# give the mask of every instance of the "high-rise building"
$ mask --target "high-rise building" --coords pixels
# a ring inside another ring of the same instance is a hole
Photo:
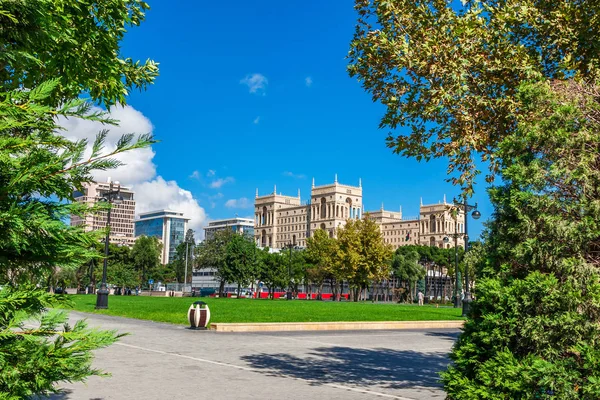
[[[361,219],[363,214],[380,226],[384,241],[396,248],[405,245],[424,245],[450,248],[454,246],[454,240],[444,244],[444,237],[449,236],[456,232],[460,233],[464,232],[464,212],[459,210],[456,221],[452,217],[453,205],[446,202],[445,195],[443,201],[437,204],[423,205],[421,201],[419,217],[404,218],[401,209],[397,211],[384,210],[383,203],[380,210],[364,213],[363,204],[362,182],[357,186],[346,185],[338,183],[336,174],[333,184],[315,186],[313,178],[310,200],[302,204],[299,191],[297,196],[277,195],[276,186],[272,194],[261,196],[256,191],[255,202],[254,238],[258,246],[280,249],[288,245],[305,247],[307,238],[313,236],[315,231],[319,229],[325,230],[331,237],[335,237],[337,228],[343,227],[348,219]],[[464,246],[464,240],[461,235],[457,240],[458,246]]]
[[[110,234],[110,242],[114,244],[125,245],[131,246],[135,242],[134,229],[135,203],[133,191],[126,187],[120,185],[120,193],[123,198],[122,202],[114,202],[111,209]],[[79,202],[84,202],[93,205],[103,199],[105,194],[110,190],[110,178],[108,182],[92,182],[83,184],[83,191],[78,191],[74,193],[75,200]],[[72,214],[70,222],[72,226],[80,225],[84,225],[86,231],[92,231],[106,228],[107,218],[107,212],[103,211],[96,214],[87,215],[82,218]],[[117,190],[117,184],[113,183],[113,190]]]
[[[184,242],[189,218],[186,218],[182,212],[163,209],[144,213],[140,213],[138,218],[135,222],[135,238],[144,235],[158,238],[163,245],[161,257],[162,264],[166,264],[171,262],[175,259],[177,245]]]
[[[236,233],[243,234],[248,236],[253,239],[254,235],[254,222],[252,219],[235,217],[235,218],[216,220],[210,221],[207,227],[204,228],[205,234],[205,238],[208,239],[212,238],[215,232],[223,230],[230,230]]]

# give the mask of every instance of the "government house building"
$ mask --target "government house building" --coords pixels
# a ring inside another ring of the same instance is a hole
[[[447,203],[445,199],[437,204],[420,204],[419,217],[404,218],[401,211],[388,211],[383,208],[383,203],[379,210],[364,212],[362,184],[359,178],[358,187],[339,183],[336,175],[333,183],[315,187],[314,177],[312,183],[310,199],[302,203],[299,190],[297,196],[290,196],[277,193],[276,186],[271,194],[260,196],[257,188],[255,199],[254,236],[257,246],[279,249],[289,246],[305,247],[307,238],[312,236],[318,228],[324,230],[332,237],[336,237],[337,228],[343,227],[347,220],[367,217],[375,222],[380,228],[384,241],[395,249],[404,245],[423,245],[449,248],[454,246],[453,233],[464,233],[464,210],[459,210],[456,220],[452,217],[453,203]],[[460,235],[457,240],[457,246],[464,246],[464,235]],[[445,237],[451,238],[448,243],[443,242]]]

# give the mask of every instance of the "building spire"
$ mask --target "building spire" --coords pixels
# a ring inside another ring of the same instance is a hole
[[[362,180],[363,179],[359,178],[359,187],[363,188],[362,187]]]
[[[256,188],[256,192],[255,197],[258,198],[259,196],[258,188]]]
[[[338,176],[336,172],[334,179],[334,183],[338,183]]]
[[[301,195],[299,187],[298,190],[298,197],[300,200]]]
[[[315,186],[315,179],[313,176],[312,181],[312,188],[316,187]]]
[[[444,194],[443,199],[443,203],[446,204],[446,194]]]
[[[276,191],[276,185],[275,183],[274,188],[273,194],[274,194],[278,193]]]
[[[384,204],[382,201],[381,206],[381,211],[385,210],[384,209]]]
[[[420,206],[423,206],[423,200],[421,196],[420,201]]]

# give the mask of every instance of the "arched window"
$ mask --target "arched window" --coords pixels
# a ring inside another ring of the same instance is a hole
[[[326,219],[327,217],[327,213],[326,198],[324,197],[322,198],[321,199],[321,211],[320,216],[322,219]]]

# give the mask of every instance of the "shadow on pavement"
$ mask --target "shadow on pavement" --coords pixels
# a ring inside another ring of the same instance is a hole
[[[445,369],[449,362],[445,353],[423,353],[412,351],[402,351],[386,349],[359,349],[347,347],[323,347],[314,349],[303,358],[284,353],[270,354],[264,353],[240,357],[253,368],[262,369],[269,375],[286,375],[291,377],[304,379],[315,385],[332,383],[337,384],[351,384],[365,386],[375,385],[392,389],[414,388],[416,386],[427,388],[440,389],[439,372]]]
[[[455,343],[461,333],[461,331],[441,331],[439,332],[429,332],[425,333],[425,336],[429,336],[442,338],[445,339],[450,340]]]
[[[71,395],[73,391],[68,389],[66,389],[58,393],[52,394],[48,396],[44,396],[34,397],[33,400],[67,400],[71,398],[70,395]],[[102,398],[91,398],[88,400],[105,400]]]

